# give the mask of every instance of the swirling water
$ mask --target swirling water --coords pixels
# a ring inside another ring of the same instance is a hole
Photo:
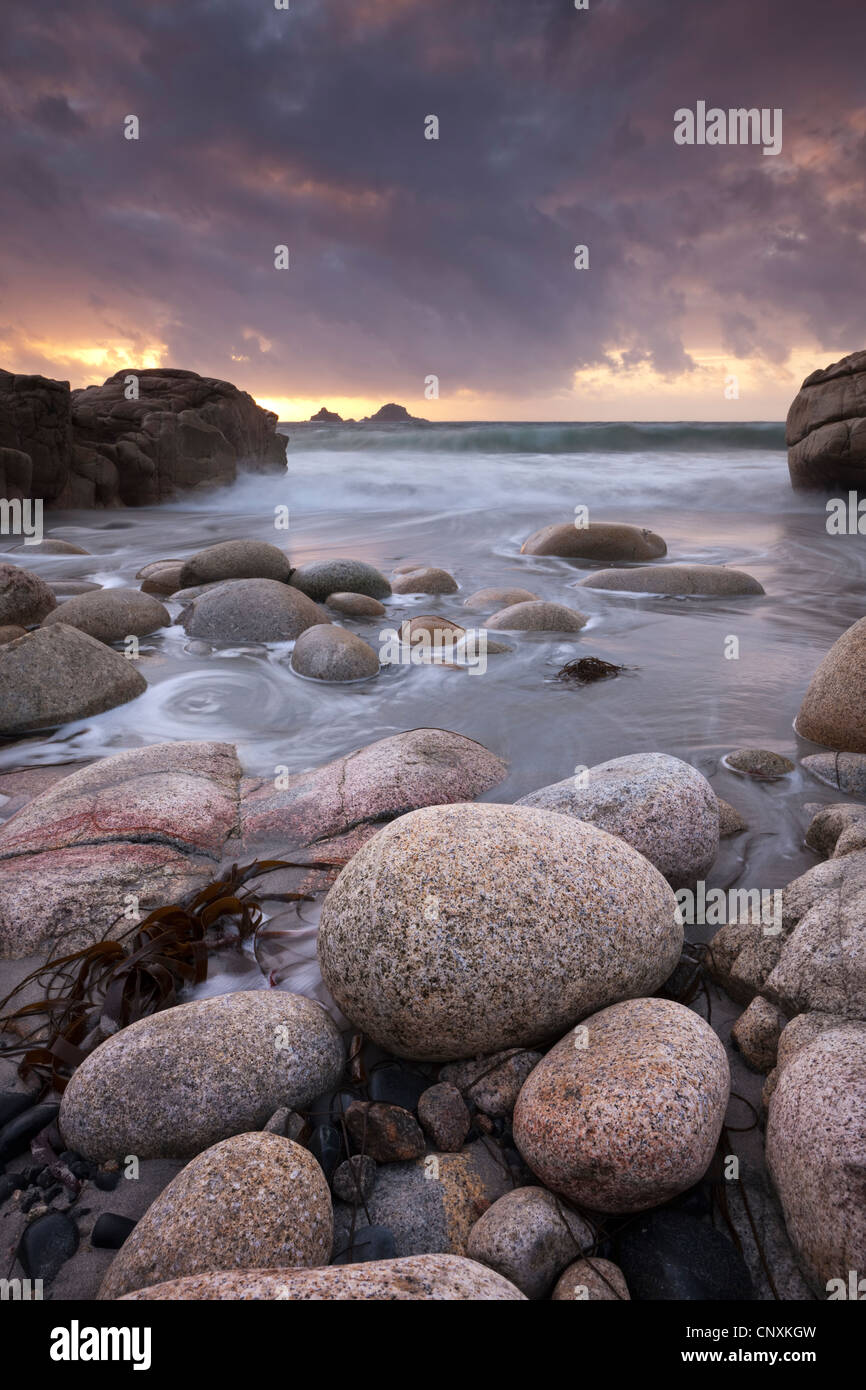
[[[841,630],[863,615],[864,553],[860,537],[828,534],[824,497],[791,492],[780,424],[460,425],[382,429],[291,426],[286,476],[244,474],[233,487],[190,495],[156,509],[54,513],[47,529],[92,551],[89,556],[29,556],[25,562],[48,578],[91,578],[103,584],[136,584],[135,572],[154,558],[184,557],[217,540],[252,535],[287,547],[294,563],[338,555],[367,559],[385,571],[411,561],[441,565],[456,575],[461,591],[448,597],[394,596],[386,619],[345,623],[377,646],[383,629],[419,613],[437,613],[467,623],[463,599],[482,586],[518,585],[588,613],[591,621],[579,635],[509,634],[510,654],[490,656],[485,674],[429,666],[391,667],[362,685],[322,686],[295,677],[288,666],[291,644],[224,648],[196,655],[177,624],[141,642],[148,692],[130,704],[0,748],[0,770],[104,755],[164,739],[232,739],[248,771],[268,775],[278,766],[306,769],[395,731],[430,725],[467,733],[508,759],[509,778],[486,799],[507,801],[594,763],[634,751],[664,750],[694,762],[747,817],[749,833],[725,844],[710,881],[727,886],[778,888],[813,861],[802,845],[806,803],[833,800],[833,793],[801,771],[778,783],[753,783],[719,766],[725,752],[744,745],[770,747],[792,756],[815,750],[798,738],[791,725],[812,671]],[[594,520],[620,520],[648,526],[665,536],[671,561],[729,564],[749,571],[765,586],[765,598],[685,599],[613,595],[573,587],[592,565],[520,554],[521,541],[543,523],[570,519],[582,504]],[[618,679],[578,689],[553,679],[563,662],[589,653],[628,667]],[[274,525],[288,506],[289,532]],[[730,637],[738,638],[739,657],[729,660]]]

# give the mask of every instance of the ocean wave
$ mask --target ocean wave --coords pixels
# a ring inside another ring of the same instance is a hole
[[[717,453],[775,451],[785,449],[785,425],[780,422],[644,422],[580,423],[480,422],[448,424],[375,426],[365,425],[324,426],[317,424],[280,425],[280,431],[291,435],[290,456],[293,446],[306,451],[432,453],[457,454],[540,454],[549,455],[600,453]]]

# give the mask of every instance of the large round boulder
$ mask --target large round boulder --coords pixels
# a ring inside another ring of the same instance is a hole
[[[607,1213],[634,1212],[661,1205],[702,1178],[715,1152],[728,1101],[730,1080],[726,1051],[716,1033],[698,1014],[673,1001],[646,997],[620,1002],[586,1019],[556,1045],[533,1070],[520,1092],[514,1114],[514,1138],[521,1155],[546,1187],[589,1209]]]
[[[315,603],[293,586],[269,579],[243,579],[219,584],[204,591],[181,612],[180,621],[189,636],[214,642],[269,642],[295,640],[307,628],[327,621]]]
[[[366,679],[379,674],[379,658],[375,649],[358,636],[339,626],[320,623],[306,629],[297,640],[291,657],[291,667],[298,674],[307,678],[328,682],[346,682]]]
[[[323,602],[336,593],[351,593],[364,595],[378,600],[391,595],[391,585],[385,576],[371,564],[356,559],[335,558],[311,562],[296,569],[292,576],[292,585],[316,602]]]
[[[644,566],[625,569],[605,569],[592,574],[579,581],[579,586],[602,590],[680,596],[727,596],[760,595],[765,592],[762,586],[751,576],[745,572],[716,565],[672,565]]]
[[[177,589],[221,580],[258,578],[286,582],[292,573],[292,567],[284,552],[270,543],[249,539],[241,539],[214,544],[198,552],[182,565]]]
[[[364,846],[341,872],[323,906],[317,945],[324,981],[346,1016],[377,1042],[398,1055],[439,1060],[487,1054],[557,1036],[580,1017],[615,1000],[651,993],[669,976],[679,958],[683,939],[672,891],[653,865],[624,842],[589,824],[545,810],[480,803],[429,807],[400,817]]]
[[[828,1288],[828,1280],[842,1280],[841,1297],[849,1297],[849,1271],[862,1280],[866,1264],[866,1203],[863,1196],[866,1177],[866,1023],[852,1023],[822,1032],[787,1057],[784,1046],[789,1025],[779,1050],[779,1073],[770,1099],[766,1138],[767,1162],[780,1197],[789,1234],[805,1270],[819,1296],[841,1291]]]
[[[279,1106],[304,1107],[339,1081],[345,1053],[337,1026],[319,1003],[299,995],[264,990],[236,992],[179,1005],[139,1020],[110,1037],[92,1052],[74,1073],[61,1101],[60,1124],[67,1146],[92,1160],[103,1161],[132,1152],[139,1157],[190,1157],[222,1139],[263,1126]]]
[[[331,1255],[333,1231],[331,1196],[323,1171],[311,1152],[286,1138],[268,1133],[246,1133],[227,1139],[193,1158],[161,1193],[138,1222],[112,1262],[99,1290],[99,1299],[117,1299],[125,1293],[189,1275],[256,1268],[314,1267],[327,1264]]]
[[[429,1254],[312,1269],[277,1270],[259,1269],[188,1276],[123,1296],[125,1300],[195,1300],[372,1301],[524,1301],[524,1295],[512,1284],[492,1270],[469,1259],[447,1254]]]
[[[717,856],[719,841],[719,803],[709,782],[695,768],[675,757],[660,753],[624,755],[522,797],[517,804],[543,808],[589,821],[625,840],[652,862],[674,888],[692,887],[706,874]]]
[[[47,626],[0,646],[0,734],[10,735],[51,727],[100,713],[135,698],[146,690],[147,684],[132,661],[93,638],[61,622]]]
[[[57,601],[52,589],[37,575],[8,563],[0,563],[0,624],[27,626],[40,622],[56,607]]]
[[[648,529],[620,523],[592,522],[580,527],[570,522],[545,526],[528,537],[521,547],[521,553],[583,559],[594,561],[642,561],[655,559],[667,554],[667,546],[662,537]]]
[[[115,587],[82,594],[68,599],[43,620],[43,626],[60,621],[105,643],[119,642],[129,636],[144,636],[171,624],[171,619],[167,610],[156,598],[138,589]]]
[[[861,618],[839,637],[815,671],[794,724],[801,737],[840,751],[866,753],[866,683],[862,677],[866,660],[866,618]]]

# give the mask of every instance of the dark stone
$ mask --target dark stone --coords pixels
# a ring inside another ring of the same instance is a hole
[[[43,1199],[48,1205],[64,1192],[63,1183],[56,1182],[44,1191]]]
[[[332,1264],[337,1265],[359,1263],[396,1258],[396,1244],[393,1232],[387,1226],[367,1226],[356,1229],[349,1246],[338,1253],[332,1260]]]
[[[411,1111],[416,1110],[419,1098],[431,1084],[430,1079],[419,1070],[410,1065],[397,1062],[385,1062],[374,1067],[371,1072],[368,1090],[371,1100],[399,1106]]]
[[[55,1103],[43,1103],[27,1109],[5,1124],[0,1132],[0,1160],[5,1160],[25,1151],[34,1137],[54,1120],[59,1111],[59,1105]]]
[[[39,1218],[26,1227],[18,1247],[17,1256],[28,1278],[40,1278],[47,1282],[54,1278],[63,1264],[75,1254],[79,1245],[79,1232],[74,1222],[65,1213],[54,1211]]]
[[[615,1237],[615,1260],[622,1270],[632,1299],[648,1301],[752,1300],[754,1293],[748,1269],[737,1249],[723,1233],[686,1211],[668,1208],[642,1214],[629,1220]]]
[[[120,1181],[121,1175],[120,1170],[109,1172],[98,1170],[95,1175],[94,1181],[97,1188],[103,1191],[112,1191],[117,1187]]]
[[[414,1116],[404,1108],[392,1105],[355,1101],[346,1112],[346,1125],[356,1149],[381,1162],[405,1161],[421,1156],[426,1148],[424,1136]]]
[[[119,1214],[108,1212],[100,1215],[95,1223],[91,1236],[91,1245],[95,1248],[117,1250],[121,1247],[136,1225],[136,1221]]]
[[[35,1096],[27,1093],[7,1091],[0,1093],[0,1127],[4,1126],[25,1110],[33,1105],[35,1101]]]
[[[329,1182],[344,1153],[342,1137],[332,1125],[322,1124],[313,1129],[308,1145],[308,1149],[318,1161],[326,1177]]]

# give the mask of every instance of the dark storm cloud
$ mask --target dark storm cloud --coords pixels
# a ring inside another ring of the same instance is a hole
[[[614,348],[665,373],[688,369],[687,340],[783,361],[795,332],[832,347],[866,342],[866,278],[862,229],[866,124],[862,55],[866,26],[862,0],[829,0],[818,21],[813,1],[590,0],[589,11],[575,11],[572,0],[293,0],[287,13],[268,0],[186,0],[185,4],[97,0],[40,5],[7,3],[0,177],[4,187],[3,320],[26,338],[29,306],[62,292],[67,319],[87,335],[160,333],[175,363],[241,379],[262,395],[350,394],[416,392],[424,375],[436,371],[444,384],[497,392],[566,387],[575,369],[605,361]],[[754,148],[687,148],[673,144],[673,111],[702,99],[712,105],[784,108],[784,151],[777,160]],[[590,246],[590,272],[571,267],[576,242]],[[273,270],[273,247],[290,246],[292,270]],[[140,117],[140,141],[123,140],[123,118]],[[440,117],[439,142],[422,138],[427,114]]]

